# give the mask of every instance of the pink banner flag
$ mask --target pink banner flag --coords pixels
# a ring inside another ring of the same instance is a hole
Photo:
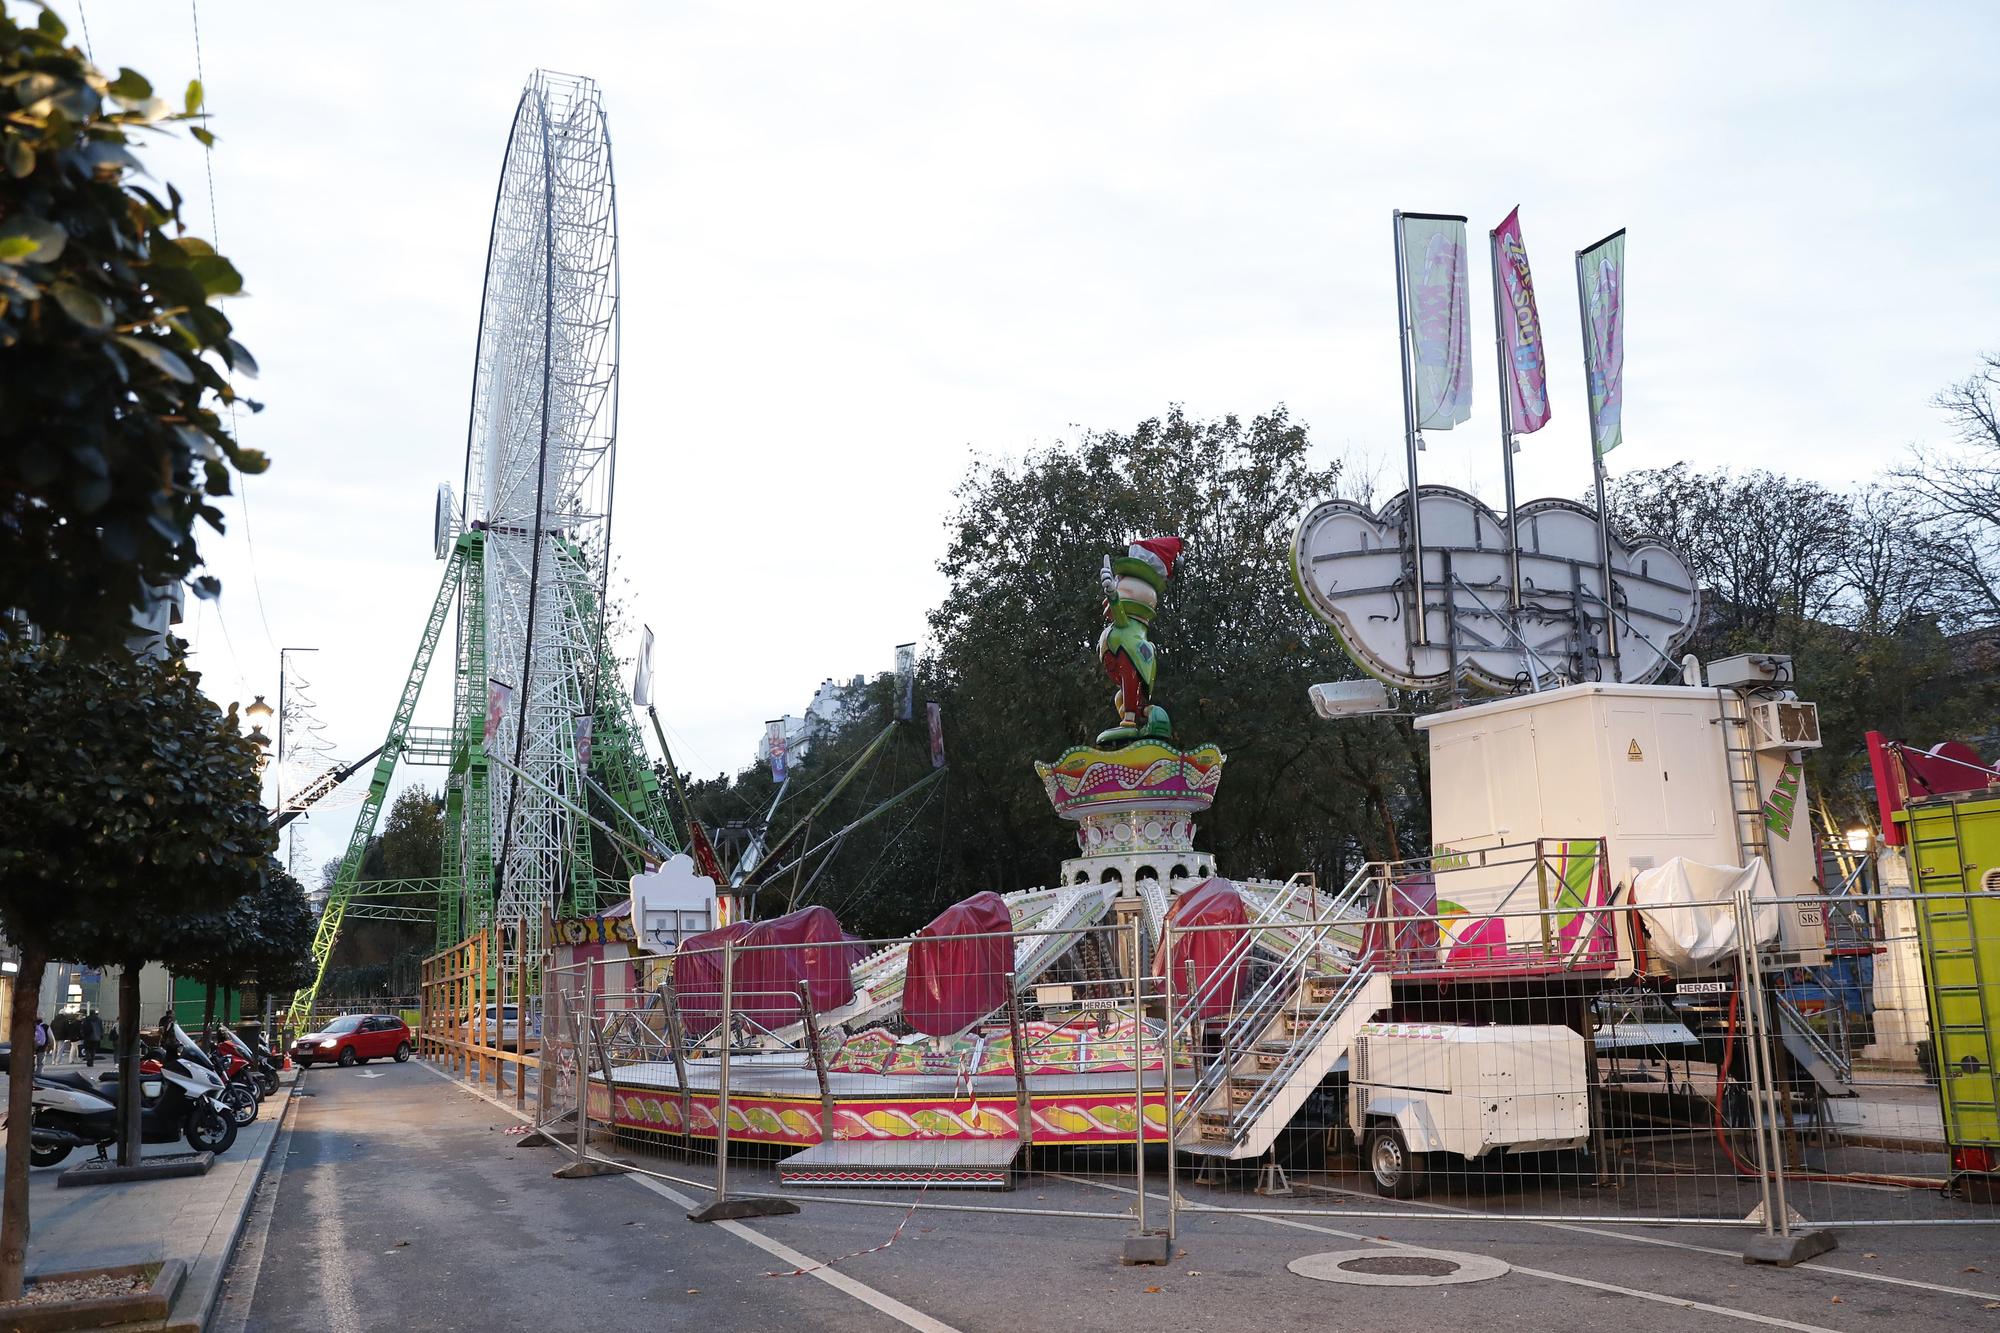
[[[1517,433],[1531,433],[1544,427],[1552,416],[1546,385],[1546,355],[1530,269],[1516,207],[1491,235],[1494,263],[1500,279],[1501,295],[1499,315],[1503,340],[1507,355],[1507,389],[1512,429]]]
[[[484,739],[489,742],[495,737],[504,718],[513,690],[512,686],[493,678],[489,678],[489,693],[485,724]]]

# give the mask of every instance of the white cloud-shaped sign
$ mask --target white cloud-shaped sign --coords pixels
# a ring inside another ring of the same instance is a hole
[[[632,919],[637,937],[643,946],[659,951],[671,951],[682,938],[712,928],[716,923],[717,887],[712,879],[696,872],[691,857],[678,853],[655,871],[631,878]]]
[[[1674,662],[1699,623],[1699,593],[1686,560],[1659,540],[1612,536],[1611,555],[1616,656],[1610,650],[1596,513],[1582,504],[1554,498],[1531,501],[1516,511],[1522,605],[1512,608],[1512,553],[1506,521],[1479,498],[1454,488],[1423,485],[1420,492],[1425,643],[1417,643],[1407,527],[1407,493],[1397,494],[1376,512],[1357,502],[1330,499],[1302,516],[1293,541],[1294,575],[1303,598],[1336,632],[1362,669],[1392,685],[1422,689],[1444,687],[1457,675],[1467,683],[1498,692],[1581,680],[1652,681]]]

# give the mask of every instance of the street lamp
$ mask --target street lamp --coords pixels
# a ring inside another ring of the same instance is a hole
[[[255,696],[252,702],[243,709],[244,714],[252,723],[246,739],[259,747],[258,773],[261,777],[269,761],[270,738],[262,731],[262,723],[273,716],[273,710],[261,694]]]

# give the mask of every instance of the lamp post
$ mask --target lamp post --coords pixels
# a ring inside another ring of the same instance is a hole
[[[251,726],[246,738],[259,747],[258,770],[260,777],[268,765],[270,740],[263,730],[263,724],[273,716],[273,710],[260,693],[243,710],[244,716],[250,720]],[[282,732],[279,739],[282,745]]]

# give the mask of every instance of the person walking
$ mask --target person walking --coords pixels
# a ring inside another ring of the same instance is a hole
[[[34,1069],[37,1074],[43,1072],[52,1043],[51,1031],[45,1021],[37,1014],[34,1027]]]
[[[94,1068],[100,1044],[104,1036],[104,1025],[96,1009],[91,1009],[84,1018],[82,1025],[82,1042],[86,1065]]]

